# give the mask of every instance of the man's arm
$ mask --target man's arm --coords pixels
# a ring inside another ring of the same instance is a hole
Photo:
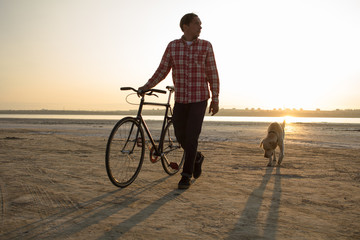
[[[209,109],[209,113],[213,113],[211,114],[214,115],[219,111],[219,78],[215,59],[212,47],[210,43],[209,42],[210,46],[206,60],[206,76],[210,86],[210,90],[212,95],[212,100]]]
[[[172,65],[170,53],[170,44],[169,44],[166,49],[159,66],[154,74],[148,81],[145,85],[139,88],[139,90],[145,91],[152,88],[158,84],[160,82],[166,78],[172,67]]]

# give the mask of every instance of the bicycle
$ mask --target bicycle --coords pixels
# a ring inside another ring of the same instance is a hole
[[[136,117],[125,117],[117,122],[113,128],[108,139],[106,150],[106,156],[105,160],[107,173],[110,180],[115,186],[122,188],[129,186],[135,180],[139,173],[143,163],[146,143],[145,138],[145,132],[149,140],[150,160],[153,164],[160,159],[164,170],[167,174],[172,175],[176,174],[180,169],[184,162],[184,151],[175,137],[172,119],[172,109],[170,103],[171,96],[174,91],[174,87],[167,87],[169,94],[167,103],[145,102],[145,96],[157,96],[155,93],[167,94],[166,90],[150,89],[142,93],[131,87],[121,87],[122,91],[132,90],[141,98]],[[156,143],[142,115],[143,105],[165,106],[165,112],[159,141]]]

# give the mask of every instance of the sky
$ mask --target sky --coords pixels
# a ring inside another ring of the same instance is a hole
[[[179,24],[182,15],[191,12],[197,13],[202,22],[202,31],[200,38],[212,42],[220,78],[220,108],[258,108],[265,109],[284,108],[312,110],[360,109],[360,0],[224,0],[220,1],[206,0],[130,0],[0,0],[0,110],[37,110],[41,109],[62,110],[124,110],[137,108],[124,100],[128,92],[120,91],[120,87],[140,87],[153,75],[169,42],[182,36]],[[156,88],[163,89],[172,84],[171,72]],[[138,103],[137,97],[129,96],[130,103]],[[155,101],[166,101],[163,96]]]

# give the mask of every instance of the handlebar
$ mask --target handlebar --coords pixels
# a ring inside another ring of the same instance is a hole
[[[168,99],[167,103],[146,102],[145,101],[145,95],[150,96],[154,96],[159,97],[154,93],[158,93],[165,94],[168,92],[166,90],[154,89],[149,89],[145,91],[140,91],[137,89],[130,87],[122,87],[119,89],[123,91],[130,90],[134,91],[137,95],[137,96],[142,98],[141,99],[139,109],[141,110],[143,105],[152,105],[161,106],[170,107],[170,102],[172,94],[173,92],[174,94],[175,90],[174,86],[167,86],[166,88],[169,92]],[[130,95],[134,95],[132,94],[128,94],[126,98],[126,100],[129,104],[136,105],[138,104],[136,104],[130,103],[127,99]]]
[[[164,90],[154,89],[149,89],[143,92],[142,93],[145,93],[147,95],[152,95],[154,93],[159,93],[164,94],[168,93]],[[119,89],[123,91],[130,90],[131,90],[137,93],[137,94],[141,94],[141,93],[141,92],[136,89],[135,89],[131,87],[122,87]],[[171,87],[167,87],[167,90],[168,88],[170,92],[170,89],[169,88],[173,89]]]

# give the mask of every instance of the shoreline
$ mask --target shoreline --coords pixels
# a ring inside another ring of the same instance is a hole
[[[299,146],[325,147],[341,149],[360,149],[360,123],[322,123],[324,122],[315,123],[311,122],[307,123],[291,123],[286,123],[285,131],[287,143]],[[54,133],[65,134],[69,131],[73,133],[87,132],[87,136],[101,137],[107,139],[113,127],[118,120],[80,119],[25,119],[0,119],[0,130],[13,129],[36,129],[46,131],[50,134]],[[202,130],[199,141],[208,142],[235,142],[252,143],[257,149],[262,138],[265,137],[269,122],[232,122],[210,121],[204,121]],[[154,138],[158,140],[163,121],[158,120],[145,120]]]
[[[280,109],[276,110],[248,109],[220,109],[219,113],[215,116],[219,116],[226,117],[224,116],[241,117],[284,117],[288,116],[297,117],[330,118],[360,118],[360,109],[349,109],[341,110],[343,109],[329,110],[302,110]],[[2,114],[15,114],[24,115],[28,114],[39,115],[136,115],[138,110],[116,111],[107,111],[67,110],[0,110],[0,118]],[[143,115],[158,115],[160,116],[164,114],[164,109],[143,109]],[[210,116],[207,112],[206,116]]]
[[[288,123],[307,123],[322,124],[320,123],[329,124],[360,124],[360,118],[337,118],[333,117],[329,118],[313,117],[292,117],[288,116],[284,117],[264,117],[226,116],[210,116],[206,115],[203,122],[234,123],[260,123],[283,122],[284,120]],[[1,115],[0,113],[0,121],[4,122],[9,121],[17,122],[22,121],[67,121],[73,122],[80,121],[87,121],[89,122],[94,121],[98,121],[111,122],[118,121],[125,117],[135,117],[135,115],[70,115],[64,114],[60,115],[48,114],[17,114]],[[149,121],[163,121],[163,116],[155,115],[143,115],[144,120]]]
[[[354,122],[346,122],[348,118],[290,118],[288,119],[280,117],[238,117],[216,116],[212,116],[208,118],[205,115],[204,123],[212,125],[225,124],[239,125],[250,124],[268,124],[274,121],[282,122],[284,120],[289,124],[320,124],[343,125],[360,125],[360,118],[353,118],[356,119]],[[135,117],[134,115],[126,115],[118,116],[115,118],[91,118],[91,116],[83,118],[82,117],[78,118],[64,117],[65,118],[57,117],[60,115],[52,115],[55,117],[49,117],[45,116],[35,117],[28,116],[24,117],[15,117],[11,116],[7,117],[2,117],[0,113],[0,122],[7,123],[15,123],[19,124],[23,123],[38,124],[108,124],[112,125],[119,121],[126,116]],[[146,122],[163,122],[163,116],[143,116]],[[339,119],[339,121],[330,121],[334,119]],[[67,116],[78,116],[76,115],[64,115]],[[341,120],[346,120],[342,123]],[[80,115],[83,116],[88,116],[86,115]],[[295,120],[299,119],[299,121]]]

